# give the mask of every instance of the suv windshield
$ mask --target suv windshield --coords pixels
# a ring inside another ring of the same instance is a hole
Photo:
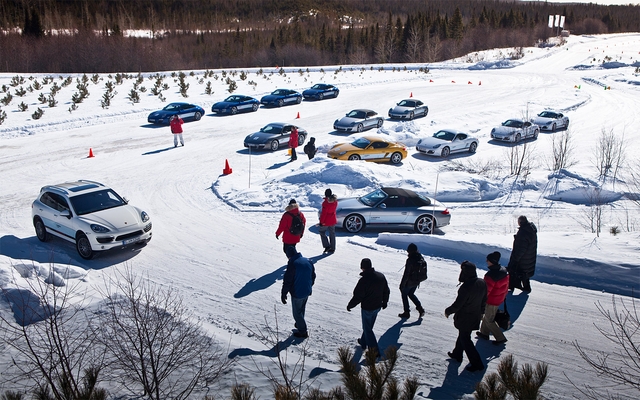
[[[126,204],[124,200],[115,192],[111,189],[104,189],[106,190],[97,191],[84,194],[77,196],[71,197],[70,201],[77,215],[82,215],[96,212],[111,208],[118,207]]]

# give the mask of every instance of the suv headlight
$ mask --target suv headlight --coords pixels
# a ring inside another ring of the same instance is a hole
[[[111,231],[107,228],[101,225],[95,224],[90,224],[90,228],[91,228],[93,232],[98,233],[106,233]]]
[[[150,218],[146,212],[144,211],[142,211],[141,214],[141,218],[143,222],[147,222]]]

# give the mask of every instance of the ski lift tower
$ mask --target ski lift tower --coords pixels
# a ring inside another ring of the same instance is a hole
[[[548,24],[549,28],[556,28],[556,36],[559,36],[560,32],[560,28],[564,28],[565,16],[563,15],[549,15],[549,17]]]

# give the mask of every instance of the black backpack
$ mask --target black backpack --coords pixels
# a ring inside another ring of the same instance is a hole
[[[289,232],[293,235],[299,236],[300,235],[304,232],[304,228],[305,228],[303,221],[300,215],[300,213],[297,214],[289,213],[292,217],[291,226],[290,224]]]
[[[422,256],[421,256],[417,263],[419,265],[418,266],[415,272],[415,279],[419,282],[421,282],[427,280],[427,263]]]

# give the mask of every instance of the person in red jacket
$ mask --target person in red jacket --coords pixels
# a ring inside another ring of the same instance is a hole
[[[480,329],[476,334],[479,338],[487,340],[490,338],[489,334],[492,333],[495,339],[492,343],[498,345],[508,342],[501,329],[495,321],[495,316],[499,308],[500,304],[504,302],[509,288],[509,275],[506,269],[499,264],[501,254],[497,251],[487,255],[486,261],[489,271],[483,276],[487,287],[487,300],[484,315]]]
[[[298,205],[295,199],[291,199],[288,206],[285,208],[285,212],[282,216],[277,230],[275,234],[278,240],[281,233],[282,234],[283,250],[287,255],[287,248],[292,247],[295,249],[296,244],[298,244],[304,233],[304,227],[299,235],[293,234],[290,231],[294,215],[299,215],[302,221],[303,225],[306,226],[306,219],[303,213],[299,209]]]
[[[182,146],[184,146],[182,123],[183,125],[184,121],[177,115],[171,116],[170,123],[171,131],[174,137],[174,147],[177,147],[178,142],[178,138]]]
[[[296,148],[298,147],[299,143],[298,144],[299,136],[298,129],[294,126],[291,131],[288,144],[289,148],[291,152],[291,157],[290,162],[297,160]]]
[[[322,204],[321,209],[319,225],[319,230],[324,251],[324,253],[334,253],[336,245],[335,226],[337,223],[337,219],[336,212],[338,204],[337,196],[332,193],[331,189],[325,189],[325,197]],[[327,239],[327,230],[329,232],[329,236]]]

